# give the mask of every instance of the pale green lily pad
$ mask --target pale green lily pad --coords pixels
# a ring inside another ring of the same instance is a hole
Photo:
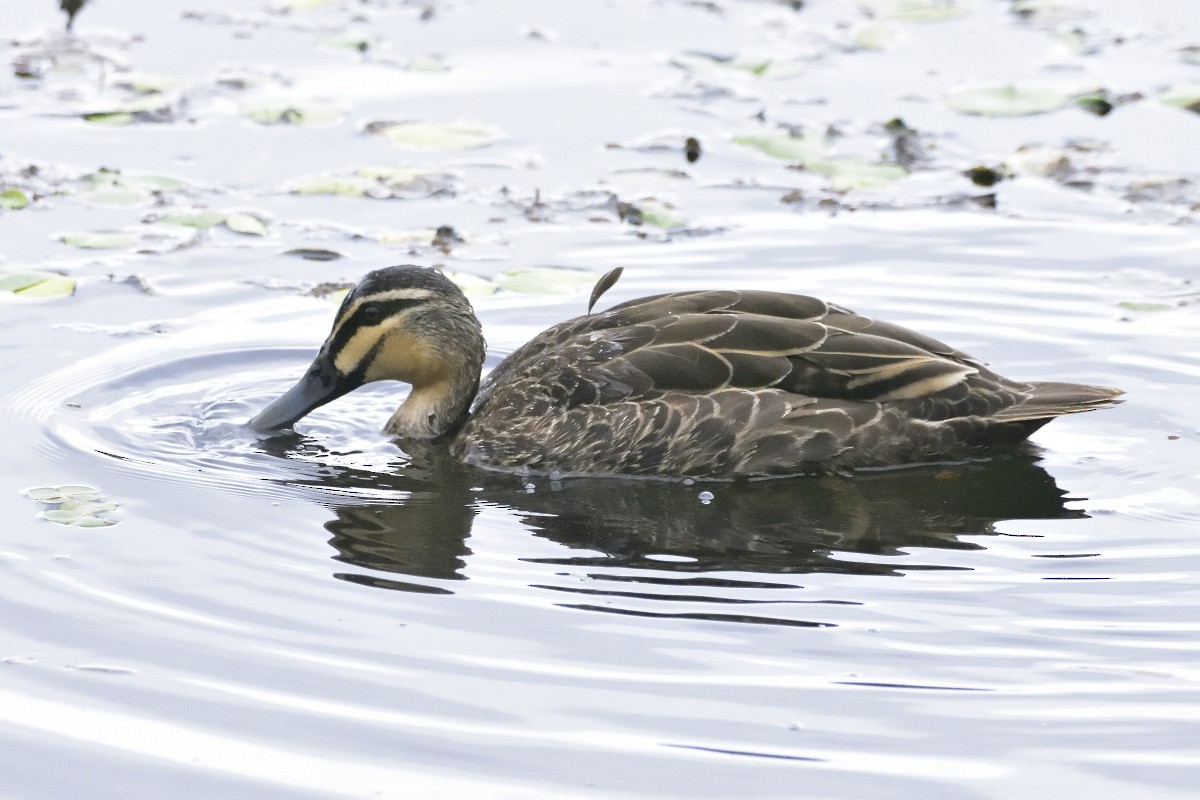
[[[728,56],[697,52],[686,52],[673,55],[670,62],[675,66],[694,72],[726,71],[773,79],[789,78],[802,74],[805,69],[796,61],[782,61],[768,57],[759,57],[742,55]]]
[[[640,213],[643,222],[666,229],[683,227],[686,223],[684,217],[671,205],[662,201],[647,198],[633,204]]]
[[[25,192],[19,189],[12,188],[0,192],[0,208],[11,210],[19,210],[25,208],[29,203],[29,199]]]
[[[804,162],[817,159],[824,155],[826,145],[824,133],[813,130],[809,130],[798,136],[785,132],[736,136],[733,140],[735,144],[756,149],[772,157],[792,161]]]
[[[468,298],[480,298],[494,295],[499,288],[497,283],[489,279],[469,273],[449,271],[444,274],[462,290]]]
[[[954,111],[965,114],[992,117],[1011,117],[1032,115],[1051,112],[1062,108],[1078,93],[1057,88],[1004,86],[961,90],[950,95],[945,102]]]
[[[75,279],[57,273],[38,271],[22,271],[20,272],[0,272],[0,292],[8,292],[22,297],[37,298],[68,296],[74,293],[77,284]]]
[[[1061,177],[1071,170],[1070,154],[1065,149],[1039,145],[1027,145],[1021,147],[1005,160],[1004,165],[1009,173],[1016,175],[1031,175],[1048,178]]]
[[[323,40],[326,45],[334,48],[355,50],[364,52],[375,46],[379,42],[378,38],[368,33],[359,33],[345,32]]]
[[[575,294],[590,288],[596,282],[596,277],[593,273],[583,270],[555,267],[533,267],[503,272],[497,279],[500,288],[520,294]]]
[[[266,236],[270,233],[267,225],[259,218],[251,214],[240,212],[235,212],[227,216],[224,221],[225,226],[235,232],[248,235],[261,236]]]
[[[67,234],[60,237],[63,243],[85,249],[119,249],[133,246],[137,241],[136,237],[129,233],[110,231],[98,231]]]
[[[963,16],[967,10],[963,5],[953,0],[862,0],[861,5],[880,18],[911,22],[936,22],[950,20]]]
[[[431,54],[429,55],[419,55],[410,57],[405,64],[405,69],[411,72],[438,73],[449,71],[450,68],[444,60],[439,56]]]
[[[485,123],[463,122],[444,122],[406,121],[390,123],[373,123],[367,127],[368,132],[379,133],[394,143],[411,149],[424,150],[459,150],[480,148],[492,144],[504,134],[499,127]]]
[[[853,158],[839,158],[835,159],[810,161],[805,164],[806,168],[829,177],[833,188],[839,191],[857,189],[876,188],[909,175],[908,169],[896,163],[878,162]]]
[[[127,125],[131,124],[135,121],[136,117],[133,112],[125,111],[110,111],[106,112],[97,112],[82,114],[82,118],[89,123],[107,125]]]
[[[1176,307],[1169,304],[1153,302],[1122,301],[1117,305],[1124,309],[1137,312],[1158,312],[1172,310]]]
[[[154,219],[155,223],[175,225],[200,229],[211,228],[224,222],[226,215],[222,212],[202,210],[191,212],[170,214]]]
[[[1172,87],[1160,96],[1161,102],[1196,113],[1200,113],[1200,84],[1191,83],[1189,84],[1180,84]]]
[[[186,187],[187,183],[179,179],[165,176],[121,172],[113,170],[101,170],[83,177],[87,188],[76,194],[77,198],[85,202],[97,205],[124,207],[143,205],[152,202],[158,193],[177,190]]]
[[[301,195],[336,195],[350,197],[361,197],[366,195],[378,185],[378,181],[359,175],[348,175],[346,176],[316,176],[294,180],[288,187],[290,192]]]
[[[866,26],[860,30],[855,37],[854,44],[857,48],[877,51],[887,49],[898,37],[898,31],[893,27],[883,23],[874,23]]]
[[[244,117],[264,125],[286,124],[309,125],[332,124],[340,120],[342,113],[338,107],[331,104],[311,101],[270,99],[255,103],[248,103],[242,106],[241,112]]]
[[[453,189],[453,176],[439,171],[417,167],[367,166],[350,175],[328,176],[315,176],[299,179],[289,184],[288,188],[293,194],[308,195],[329,194],[351,197],[368,197],[384,198],[407,195],[426,196]]]
[[[126,101],[114,107],[102,109],[82,114],[82,118],[92,124],[123,125],[139,121],[169,121],[173,119],[171,100],[159,93],[153,93]]]
[[[380,234],[376,240],[383,244],[430,244],[437,234],[436,229],[413,229],[400,231],[391,231]]]
[[[49,486],[30,488],[23,493],[35,501],[58,507],[43,511],[39,516],[58,524],[79,527],[108,527],[116,523],[102,516],[118,510],[117,504],[100,500],[100,492],[93,487],[82,485],[65,485],[55,487]]]

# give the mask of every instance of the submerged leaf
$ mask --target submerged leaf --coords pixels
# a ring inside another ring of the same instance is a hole
[[[456,122],[404,121],[387,123],[373,123],[366,128],[368,132],[380,134],[394,143],[411,149],[430,150],[455,150],[480,148],[492,144],[504,135],[499,127],[484,123]]]
[[[946,101],[950,109],[964,114],[993,117],[1025,116],[1050,112],[1062,108],[1077,93],[1056,88],[1036,87],[1022,87],[1010,86],[961,90],[949,96]]]
[[[557,267],[534,267],[507,271],[496,279],[500,287],[508,291],[524,294],[572,294],[584,291],[594,284],[596,277],[593,273],[585,270]]]

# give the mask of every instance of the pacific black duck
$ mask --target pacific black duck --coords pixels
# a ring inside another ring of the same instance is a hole
[[[385,428],[403,439],[438,443],[466,462],[490,468],[548,473],[609,473],[720,478],[793,474],[969,458],[1020,442],[1055,417],[1114,405],[1119,389],[1062,382],[1014,382],[996,374],[975,359],[933,339],[894,324],[872,320],[812,297],[767,291],[689,291],[645,297],[551,326],[504,360],[479,389],[486,349],[480,325],[461,289],[435,269],[399,265],[370,272],[346,295],[323,346],[301,381],[249,422],[260,433],[286,428],[316,408],[370,381],[399,380],[413,387]]]

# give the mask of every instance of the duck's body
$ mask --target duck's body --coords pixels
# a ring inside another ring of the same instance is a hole
[[[485,467],[546,473],[604,473],[721,478],[792,474],[965,458],[1019,442],[1053,418],[1114,404],[1119,390],[1070,383],[1019,383],[998,376],[974,359],[935,340],[896,325],[874,321],[812,297],[764,291],[694,291],[643,298],[553,326],[507,357],[476,396],[484,349],[478,323],[461,291],[438,272],[415,267],[395,267],[370,273],[346,298],[330,336],[305,380],[250,422],[259,431],[284,427],[321,404],[366,381],[391,378],[411,382],[414,391],[387,424],[388,430],[404,438],[438,440],[465,461]]]

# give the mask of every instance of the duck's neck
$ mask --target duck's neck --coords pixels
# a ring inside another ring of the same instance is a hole
[[[384,430],[402,438],[420,440],[432,440],[456,431],[465,421],[478,388],[479,377],[477,371],[474,376],[465,373],[432,383],[413,387],[409,395],[387,422]]]

